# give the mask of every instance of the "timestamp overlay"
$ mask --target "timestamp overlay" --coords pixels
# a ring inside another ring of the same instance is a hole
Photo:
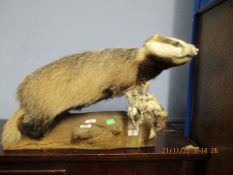
[[[219,153],[219,148],[215,147],[196,147],[192,148],[180,147],[164,147],[160,149],[163,154],[215,154],[215,155]]]

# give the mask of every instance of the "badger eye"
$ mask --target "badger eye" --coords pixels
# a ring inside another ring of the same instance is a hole
[[[179,47],[180,45],[180,44],[177,40],[176,43],[175,41],[173,45],[176,47]]]

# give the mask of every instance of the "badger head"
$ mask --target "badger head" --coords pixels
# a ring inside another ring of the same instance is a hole
[[[199,50],[193,45],[185,42],[181,40],[175,38],[160,36],[162,35],[154,35],[146,40],[144,43],[143,48],[144,49],[146,54],[150,56],[153,56],[156,61],[162,62],[169,66],[169,67],[181,65],[186,63],[191,60],[191,58],[197,54]]]

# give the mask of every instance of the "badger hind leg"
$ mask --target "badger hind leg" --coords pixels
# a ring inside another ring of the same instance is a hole
[[[28,136],[30,138],[34,139],[38,139],[42,138],[47,131],[48,131],[51,126],[52,121],[48,120],[44,120],[46,119],[42,117],[37,117],[37,119],[34,115],[32,118],[29,114],[26,114],[20,124],[19,129],[23,135]]]

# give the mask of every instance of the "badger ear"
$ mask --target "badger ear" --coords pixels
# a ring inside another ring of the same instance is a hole
[[[156,41],[162,43],[164,43],[172,45],[176,47],[178,47],[182,44],[180,43],[184,44],[185,42],[181,40],[174,38],[170,37],[166,37],[162,35],[156,34],[148,38],[144,41],[144,45],[145,44],[150,41]]]
[[[154,35],[148,38],[144,41],[144,46],[145,44],[146,43],[149,41],[153,40],[155,36],[156,37],[158,35]]]

